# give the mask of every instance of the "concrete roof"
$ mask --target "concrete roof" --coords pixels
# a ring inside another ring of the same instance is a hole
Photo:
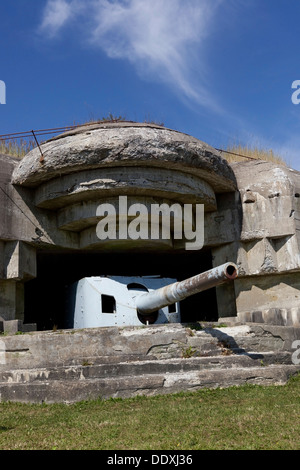
[[[44,161],[40,163],[40,151],[36,148],[26,155],[15,170],[13,176],[13,184],[28,187],[36,187],[43,183],[59,176],[91,169],[101,169],[115,167],[151,167],[164,168],[189,173],[199,177],[208,182],[216,192],[222,192],[233,191],[236,187],[235,175],[230,166],[217,150],[203,142],[186,134],[153,124],[125,122],[93,123],[79,127],[49,140],[41,145]]]

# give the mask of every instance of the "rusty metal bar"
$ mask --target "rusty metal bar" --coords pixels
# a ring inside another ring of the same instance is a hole
[[[40,159],[40,163],[43,163],[44,161],[44,156],[42,152],[41,148],[35,134],[33,130],[31,131],[33,135],[37,145],[39,149],[41,155]]]
[[[261,159],[259,158],[252,157],[248,156],[233,152],[224,150],[225,149],[217,149],[216,147],[216,150],[222,153],[224,153],[237,156],[251,160],[261,161]]]
[[[217,286],[222,284],[227,281],[234,280],[238,275],[238,267],[233,263],[227,263],[225,264],[190,278],[186,280],[175,283],[139,296],[136,300],[136,307],[140,315],[147,315],[166,306],[176,303],[190,296]]]

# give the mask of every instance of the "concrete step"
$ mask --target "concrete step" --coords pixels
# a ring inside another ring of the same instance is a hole
[[[0,383],[0,401],[40,403],[74,403],[79,401],[102,398],[126,398],[140,395],[151,396],[190,391],[194,391],[205,388],[211,388],[237,386],[245,384],[274,385],[284,385],[291,376],[299,372],[299,366],[275,365],[266,367],[249,367],[243,368],[195,370],[180,372],[170,372],[129,376],[121,376],[102,378],[84,378],[68,380],[47,380],[18,383]]]
[[[182,373],[192,371],[205,370],[241,368],[260,367],[264,367],[276,364],[284,364],[288,365],[292,364],[291,355],[289,352],[268,352],[263,354],[253,353],[238,355],[199,357],[184,359],[144,360],[124,362],[100,364],[97,361],[80,365],[58,367],[27,369],[15,369],[0,371],[0,384],[5,383],[27,383],[48,380],[78,380],[94,378],[107,378],[123,376],[136,376],[148,374],[167,373]]]
[[[290,351],[293,340],[300,339],[300,329],[285,327],[274,327],[263,325],[242,325],[231,327],[208,327],[198,330],[186,325],[162,325],[142,328],[104,328],[81,330],[66,330],[54,332],[38,332],[19,335],[0,336],[0,371],[9,369],[42,368],[77,365],[96,361],[100,363],[116,363],[130,361],[156,359],[167,359],[187,357],[205,357],[223,355],[231,352],[238,353],[245,353],[251,351],[262,353],[270,351]]]
[[[142,360],[116,363],[75,365],[70,367],[62,367],[12,370],[0,371],[0,393],[1,401],[13,401],[41,403],[45,402],[49,403],[62,402],[69,403],[91,399],[115,397],[125,398],[138,395],[152,395],[172,393],[208,388],[225,387],[248,383],[266,385],[274,384],[279,385],[286,383],[289,377],[300,371],[300,366],[292,365],[290,352],[267,352],[263,354],[257,353],[238,354],[190,358],[186,359]]]
[[[28,383],[41,381],[62,380],[82,380],[94,378],[108,378],[126,376],[130,377],[163,373],[182,373],[194,371],[240,368],[266,367],[272,365],[284,364],[288,365],[292,365],[291,354],[288,352],[267,352],[263,354],[259,353],[254,353],[225,355],[179,359],[178,358],[158,360],[138,360],[125,362],[105,363],[97,363],[98,361],[76,365],[45,368],[23,369],[15,369],[0,371],[0,384],[7,383]]]
[[[90,399],[116,397],[124,398],[137,395],[155,395],[208,388],[223,387],[248,383],[269,384],[284,384],[290,376],[300,372],[300,365],[293,365],[291,344],[296,339],[300,339],[299,329],[282,327],[238,325],[231,327],[215,327],[195,328],[191,325],[164,325],[159,327],[133,328],[105,328],[51,332],[38,332],[21,335],[1,336],[0,341],[0,401],[18,401],[32,403],[73,402]]]

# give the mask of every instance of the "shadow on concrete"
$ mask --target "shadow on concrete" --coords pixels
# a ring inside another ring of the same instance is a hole
[[[219,329],[211,327],[206,327],[201,330],[209,334],[213,337],[218,339],[218,345],[224,348],[224,350],[228,350],[228,353],[238,355],[243,355],[255,360],[264,358],[264,355],[260,353],[249,352],[238,344],[236,340],[233,336],[227,334],[223,331],[220,331]]]

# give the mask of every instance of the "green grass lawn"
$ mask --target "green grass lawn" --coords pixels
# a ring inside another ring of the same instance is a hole
[[[117,399],[83,402],[72,405],[32,405],[8,403],[0,403],[0,450],[22,449],[43,450],[175,450],[243,450],[273,450],[278,449],[295,450],[300,448],[300,375],[290,381],[286,386],[271,387],[249,386],[210,390],[203,390],[198,392],[154,397],[141,397],[125,400]]]

